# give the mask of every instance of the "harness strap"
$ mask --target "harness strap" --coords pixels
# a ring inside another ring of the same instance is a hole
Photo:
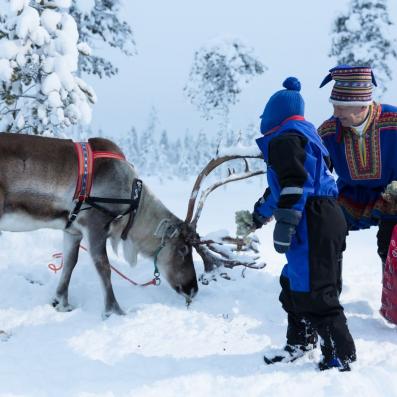
[[[118,153],[103,151],[93,151],[89,142],[76,142],[74,145],[78,159],[78,175],[74,197],[76,204],[69,217],[66,227],[67,229],[74,222],[84,202],[91,207],[95,208],[112,217],[112,219],[109,223],[113,220],[121,217],[136,210],[139,203],[142,186],[142,181],[135,179],[133,183],[133,190],[131,195],[131,199],[121,199],[96,197],[90,196],[93,179],[93,166],[94,160],[101,158],[125,160],[125,155]],[[122,214],[114,212],[96,203],[130,204],[130,208]],[[124,240],[132,224],[135,213],[129,219],[127,226],[123,232]]]
[[[77,201],[75,206],[73,210],[70,215],[65,228],[71,227],[70,226],[76,218],[80,210],[82,205],[85,202],[82,200],[78,200],[80,201]]]
[[[139,179],[134,179],[132,186],[131,199],[105,198],[92,196],[87,198],[84,203],[108,215],[113,218],[109,223],[114,220],[126,215],[130,212],[130,216],[126,226],[122,233],[121,238],[125,240],[129,231],[132,226],[133,221],[137,210],[139,205],[142,190],[143,182]],[[130,204],[130,206],[127,210],[122,213],[112,211],[107,208],[102,206],[96,203]]]
[[[80,200],[84,201],[90,194],[92,186],[93,176],[93,165],[95,159],[102,158],[108,158],[112,159],[125,160],[125,156],[121,153],[117,153],[105,151],[93,151],[89,142],[74,142],[75,149],[78,157],[78,177],[74,196],[74,200]]]
[[[74,144],[78,158],[78,177],[74,196],[74,200],[84,201],[89,195],[91,190],[93,177],[93,154],[92,149],[90,144],[86,142],[76,142]]]
[[[128,233],[130,230],[132,226],[140,201],[142,190],[143,185],[142,181],[138,179],[134,179],[131,192],[131,202],[130,213],[128,221],[121,235],[121,240],[126,240]]]
[[[93,154],[93,158],[94,160],[98,158],[111,158],[121,160],[125,160],[125,156],[121,153],[117,153],[104,151],[94,151]]]

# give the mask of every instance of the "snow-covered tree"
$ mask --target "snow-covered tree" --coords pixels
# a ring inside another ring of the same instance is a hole
[[[189,78],[184,90],[190,100],[198,109],[206,119],[210,119],[215,115],[221,116],[223,124],[227,124],[230,107],[238,102],[241,93],[245,85],[249,83],[254,77],[263,73],[266,68],[255,56],[252,49],[248,47],[239,40],[234,38],[223,38],[213,40],[203,47],[196,51]]]
[[[170,166],[172,173],[171,175],[179,177],[179,165],[181,160],[182,146],[180,138],[178,138],[172,146],[174,150],[173,150],[169,152],[169,160]]]
[[[250,123],[241,133],[241,141],[243,145],[251,145],[255,142],[255,137],[259,137],[259,122],[256,126],[254,123]]]
[[[80,78],[76,75],[78,64],[78,55],[89,52],[88,46],[80,42],[75,21],[67,12],[71,0],[0,0],[0,131],[5,131],[52,135],[60,133],[61,130],[74,124],[87,123],[91,121],[91,108],[96,99],[94,91]]]
[[[156,175],[159,167],[162,165],[158,163],[158,149],[156,140],[157,138],[157,130],[159,121],[157,111],[155,108],[152,108],[149,115],[148,125],[141,135],[140,144],[140,152],[141,168],[139,168],[141,172],[145,173],[145,175]]]
[[[72,0],[72,5],[70,9],[70,13],[76,21],[80,38],[80,40],[86,43],[92,48],[97,49],[101,48],[104,43],[110,47],[118,49],[123,53],[128,56],[132,55],[136,52],[132,29],[127,22],[119,18],[122,11],[120,0]],[[79,71],[99,76],[101,78],[104,76],[110,77],[118,73],[118,69],[113,65],[111,61],[101,56],[97,55],[88,54],[88,56],[80,56],[79,61]]]
[[[131,129],[121,136],[121,138],[117,140],[117,143],[122,150],[128,161],[132,163],[137,169],[139,169],[140,163],[139,144],[138,135],[135,127],[131,127]]]
[[[170,144],[167,131],[163,130],[157,146],[158,152],[158,164],[161,164],[161,171],[160,171],[163,175],[165,177],[169,177],[171,176],[170,167],[170,151],[175,149],[170,145]]]
[[[201,170],[210,160],[214,156],[214,152],[211,147],[207,135],[202,131],[200,131],[195,140],[193,136],[192,139],[194,143],[194,149],[192,155],[193,171],[196,176]]]
[[[170,149],[169,144],[168,135],[166,130],[163,130],[160,138],[159,145],[159,150],[167,156]]]
[[[362,66],[371,66],[379,83],[380,89],[384,92],[387,88],[387,82],[391,79],[392,75],[391,69],[389,64],[391,60],[397,58],[396,45],[396,39],[392,36],[389,28],[392,24],[389,15],[387,0],[351,0],[349,6],[349,10],[345,13],[338,16],[335,21],[332,29],[333,33],[331,50],[329,55],[336,58],[338,64],[346,64]]]
[[[181,149],[178,170],[178,175],[181,179],[186,180],[190,176],[194,174],[193,168],[194,168],[192,159],[192,155],[195,149],[194,146],[194,142],[192,142],[191,136],[188,131],[186,131]]]

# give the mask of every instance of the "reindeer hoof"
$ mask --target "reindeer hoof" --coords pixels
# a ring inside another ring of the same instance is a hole
[[[119,305],[116,306],[111,308],[102,313],[102,319],[105,320],[111,316],[113,314],[122,315],[126,315],[126,313],[121,309]]]
[[[62,303],[57,299],[55,298],[52,302],[52,306],[59,312],[69,312],[75,309],[74,308],[72,305],[71,305],[67,303],[67,304]]]

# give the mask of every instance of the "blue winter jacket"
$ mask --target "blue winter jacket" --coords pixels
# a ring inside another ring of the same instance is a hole
[[[328,152],[317,133],[316,128],[302,117],[295,116],[288,119],[277,129],[264,134],[264,136],[256,140],[257,144],[262,152],[267,166],[267,177],[270,193],[256,206],[255,210],[265,217],[271,217],[276,207],[290,208],[303,212],[308,197],[317,196],[336,197],[338,192],[335,180],[328,168],[325,158],[329,156]],[[290,137],[296,136],[303,144],[303,148],[297,146],[296,150],[289,143],[285,146],[281,143],[277,145],[273,144],[281,141],[287,133]],[[277,167],[273,166],[272,162],[277,162]],[[278,175],[276,170],[281,170]],[[298,175],[294,180],[294,174]]]

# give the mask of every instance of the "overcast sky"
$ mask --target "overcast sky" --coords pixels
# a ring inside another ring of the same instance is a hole
[[[157,0],[124,0],[124,10],[123,15],[133,28],[138,54],[132,57],[126,57],[115,51],[107,51],[106,56],[111,58],[120,70],[119,75],[110,79],[88,79],[96,91],[99,100],[94,109],[93,128],[101,128],[108,134],[118,134],[128,130],[133,124],[140,132],[147,124],[150,111],[153,106],[157,109],[161,127],[167,129],[169,135],[174,137],[183,135],[187,129],[193,132],[203,130],[210,134],[216,134],[216,124],[205,121],[184,95],[183,88],[186,83],[195,50],[217,36],[237,37],[253,48],[256,56],[269,68],[262,76],[254,79],[241,95],[239,103],[231,109],[232,126],[238,129],[244,128],[251,122],[257,123],[266,101],[273,92],[281,88],[282,80],[291,75],[296,75],[302,82],[302,93],[306,102],[306,118],[317,125],[331,114],[331,107],[328,101],[331,85],[318,89],[320,82],[335,62],[327,56],[330,48],[330,33],[333,20],[338,13],[346,9],[349,0],[320,1],[316,0],[280,0],[276,1],[258,0],[202,0],[198,2],[178,0],[161,1]],[[384,98],[385,102],[397,104],[397,86],[394,81]],[[392,21],[397,22],[397,4],[390,8]]]

